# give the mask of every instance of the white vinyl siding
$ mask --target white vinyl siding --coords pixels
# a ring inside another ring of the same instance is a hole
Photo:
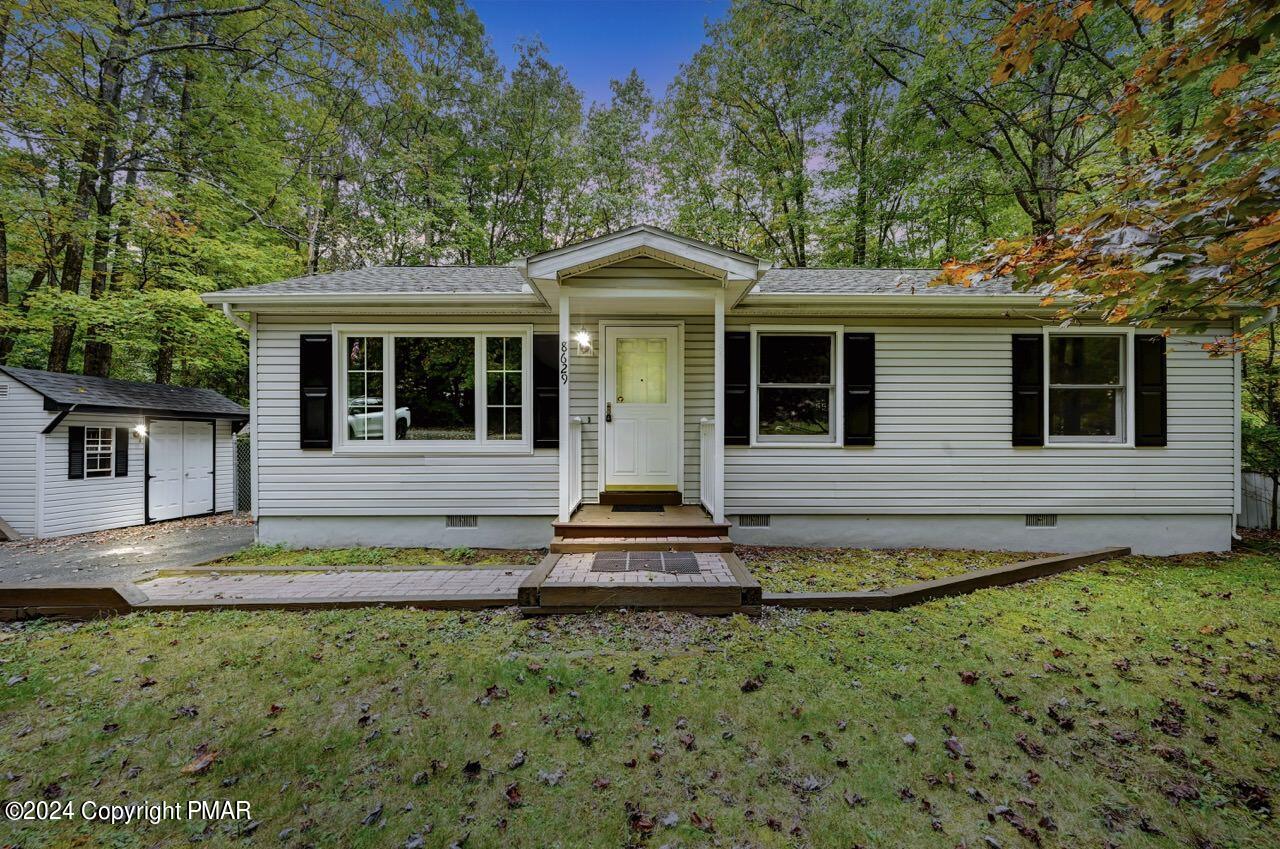
[[[844,319],[846,330],[876,334],[876,443],[874,447],[795,448],[782,446],[726,447],[725,494],[727,513],[818,514],[1229,513],[1233,510],[1234,406],[1233,364],[1230,358],[1211,359],[1200,347],[1213,336],[1172,335],[1168,343],[1168,448],[1133,448],[1113,445],[1018,448],[1011,447],[1011,334],[1039,329],[1005,322],[978,321],[899,322]],[[729,329],[746,330],[749,322],[730,318]]]
[[[331,333],[335,324],[385,325],[400,328],[410,323],[402,314],[389,321],[380,317],[340,315],[314,316],[258,315],[255,352],[255,405],[257,513],[261,517],[499,515],[555,515],[558,501],[557,451],[542,448],[528,454],[426,453],[411,447],[380,453],[299,449],[299,336],[303,333]],[[474,325],[480,322],[498,332],[502,326],[525,327],[530,323],[528,314],[517,316],[459,317],[457,323]],[[554,316],[535,321],[534,332],[557,332]],[[452,320],[435,315],[423,318],[422,324],[438,325]]]
[[[226,420],[218,420],[215,425],[214,433],[215,445],[215,474],[214,489],[215,513],[234,510],[233,496],[234,486],[234,453],[232,423]]]
[[[144,523],[144,448],[142,440],[129,436],[128,441],[129,467],[127,476],[87,477],[83,479],[68,479],[68,427],[75,426],[131,429],[141,421],[140,416],[111,414],[72,413],[65,418],[54,431],[46,436],[44,491],[43,535],[49,537],[76,534],[140,524]]]
[[[0,461],[0,516],[22,535],[35,534],[37,490],[36,485],[37,442],[40,432],[53,417],[43,409],[43,397],[4,374],[0,374],[0,383],[8,386],[7,397],[0,398]]]

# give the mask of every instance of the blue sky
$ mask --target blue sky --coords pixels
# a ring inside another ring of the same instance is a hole
[[[504,64],[514,63],[514,45],[522,38],[538,37],[547,45],[550,60],[565,67],[573,83],[583,91],[587,103],[609,99],[609,80],[624,77],[635,67],[655,97],[661,96],[681,65],[688,60],[703,42],[704,20],[720,18],[728,8],[728,0],[470,0]]]

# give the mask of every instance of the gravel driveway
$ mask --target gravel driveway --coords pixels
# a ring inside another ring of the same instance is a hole
[[[187,567],[229,555],[253,543],[254,529],[249,520],[220,515],[166,522],[53,539],[0,542],[0,584],[35,582],[61,585],[132,581],[158,569]]]

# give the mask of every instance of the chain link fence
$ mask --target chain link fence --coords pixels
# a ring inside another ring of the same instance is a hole
[[[1274,508],[1272,480],[1261,473],[1245,470],[1242,476],[1242,510],[1239,520],[1241,527],[1257,529],[1271,529]]]
[[[241,433],[236,437],[234,445],[234,471],[235,515],[249,514],[252,510],[252,457],[250,436],[246,433]]]

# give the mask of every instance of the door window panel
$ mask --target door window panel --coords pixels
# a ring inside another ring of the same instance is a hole
[[[663,337],[649,338],[625,337],[616,340],[616,403],[655,404],[665,404],[667,400],[667,339]]]

